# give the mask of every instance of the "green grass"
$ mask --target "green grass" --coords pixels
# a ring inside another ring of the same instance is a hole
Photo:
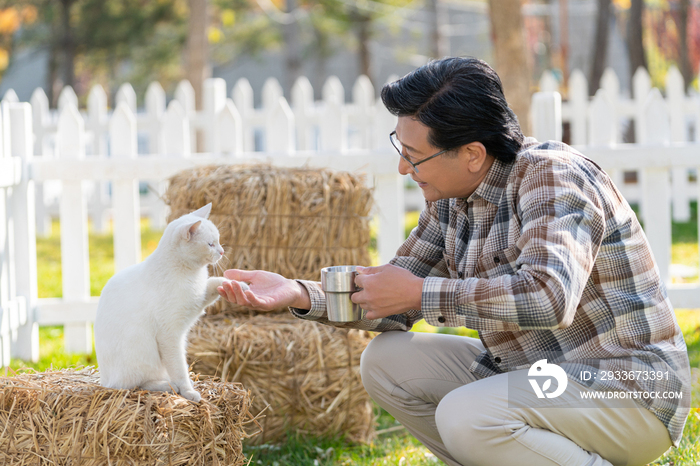
[[[61,249],[60,238],[60,224],[55,221],[52,225],[52,234],[45,238],[38,238],[37,243],[39,298],[62,297]],[[114,273],[113,237],[111,233],[104,234],[93,232],[90,225],[89,232],[89,246],[90,286],[91,296],[99,296],[106,282]],[[144,219],[142,223],[141,235],[142,253],[142,259],[146,257],[156,248],[162,232],[150,229],[148,221]]]
[[[297,466],[326,466],[337,465],[360,466],[399,465],[426,466],[445,465],[442,461],[438,460],[433,454],[410,435],[392,435],[385,438],[380,438],[368,445],[362,446],[350,446],[340,440],[313,440],[301,441],[294,439],[279,447],[273,446],[267,446],[263,448],[244,448],[244,453],[249,460],[251,465],[280,466],[292,465]]]
[[[675,312],[687,345],[693,380],[691,403],[692,409],[687,421],[679,448],[670,450],[664,455],[652,464],[657,465],[696,465],[700,460],[700,310],[679,309]]]
[[[63,326],[51,326],[47,327],[40,327],[39,331],[40,337],[40,358],[38,362],[34,363],[12,358],[9,369],[15,370],[30,368],[39,371],[45,371],[52,368],[57,369],[74,367],[93,366],[97,366],[97,361],[94,349],[90,355],[82,354],[66,353],[64,349],[63,330]]]
[[[251,460],[251,465],[280,466],[292,465],[297,466],[329,466],[333,465],[362,466],[394,465],[401,464],[421,466],[445,465],[412,436],[408,434],[389,414],[377,407],[378,438],[368,445],[351,445],[338,438],[332,439],[300,439],[291,434],[288,443],[279,446],[265,445],[258,447],[244,447],[244,454]]]
[[[690,213],[691,217],[688,222],[672,222],[672,241],[675,246],[678,243],[688,243],[697,242],[698,234],[698,225],[697,216],[698,210],[696,201],[692,201],[690,204]]]
[[[387,413],[376,406],[376,413],[379,436],[370,445],[351,445],[340,439],[300,439],[292,436],[288,442],[279,446],[245,447],[244,450],[252,465],[281,466],[290,465],[301,466],[350,465],[369,466],[390,465],[423,466],[444,464],[436,458]],[[661,466],[696,465],[700,460],[700,364],[700,311],[677,309],[676,315],[686,340],[694,377],[693,394],[693,410],[687,422],[680,448],[671,450],[652,464]],[[14,359],[9,367],[14,370],[29,367],[42,371],[51,367],[62,368],[97,364],[95,354],[87,355],[66,354],[63,348],[63,328],[58,326],[40,328],[41,360],[33,365]],[[60,240],[58,224],[54,224],[52,236],[37,240],[39,291],[39,297],[61,297]],[[97,296],[114,270],[112,235],[89,233],[89,245],[91,276],[91,294]],[[697,207],[693,205],[693,220],[687,223],[673,225],[673,239],[672,262],[698,267],[697,224]],[[145,221],[142,225],[142,254],[144,258],[155,249],[161,233],[150,229]],[[422,321],[414,327],[414,331],[449,333],[477,337],[477,331],[464,328],[435,328]],[[409,213],[406,218],[406,236],[417,223],[418,213]],[[375,250],[372,257],[375,264],[378,259]]]

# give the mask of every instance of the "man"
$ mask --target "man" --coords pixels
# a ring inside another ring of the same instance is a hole
[[[399,172],[416,180],[427,201],[418,224],[389,265],[362,269],[355,282],[363,289],[351,298],[366,310],[365,320],[342,325],[326,321],[325,298],[317,283],[290,280],[270,272],[227,270],[226,277],[251,283],[245,293],[236,282],[226,283],[219,292],[232,302],[263,310],[286,305],[300,318],[381,332],[364,351],[361,364],[362,380],[371,397],[448,465],[642,465],[654,460],[681,437],[690,402],[689,366],[685,344],[646,239],[633,211],[605,173],[597,165],[564,144],[523,138],[516,118],[507,105],[498,76],[485,62],[470,58],[449,58],[431,62],[382,89],[383,104],[399,119],[391,140],[399,153]],[[435,325],[478,329],[480,340],[450,335],[403,332],[421,318]]]

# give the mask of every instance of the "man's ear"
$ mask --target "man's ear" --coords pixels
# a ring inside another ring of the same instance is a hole
[[[475,173],[481,171],[482,168],[488,157],[488,155],[485,146],[480,142],[476,141],[465,145],[461,149],[467,153],[468,167],[469,171]]]

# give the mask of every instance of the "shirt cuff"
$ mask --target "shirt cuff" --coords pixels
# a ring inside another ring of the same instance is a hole
[[[438,277],[426,277],[423,282],[421,310],[424,318],[428,324],[438,327],[458,327],[463,325],[457,315],[457,295],[464,280],[451,279]]]
[[[304,280],[295,280],[306,289],[309,295],[311,303],[311,309],[308,310],[289,307],[290,312],[295,316],[302,319],[315,321],[327,317],[325,295],[322,290],[319,282]]]

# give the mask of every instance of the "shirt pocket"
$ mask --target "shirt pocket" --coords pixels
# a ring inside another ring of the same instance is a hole
[[[518,271],[519,267],[516,263],[521,251],[516,245],[499,251],[488,252],[484,254],[478,259],[476,269],[476,276],[483,278],[493,278],[504,275],[510,275],[514,274]]]

